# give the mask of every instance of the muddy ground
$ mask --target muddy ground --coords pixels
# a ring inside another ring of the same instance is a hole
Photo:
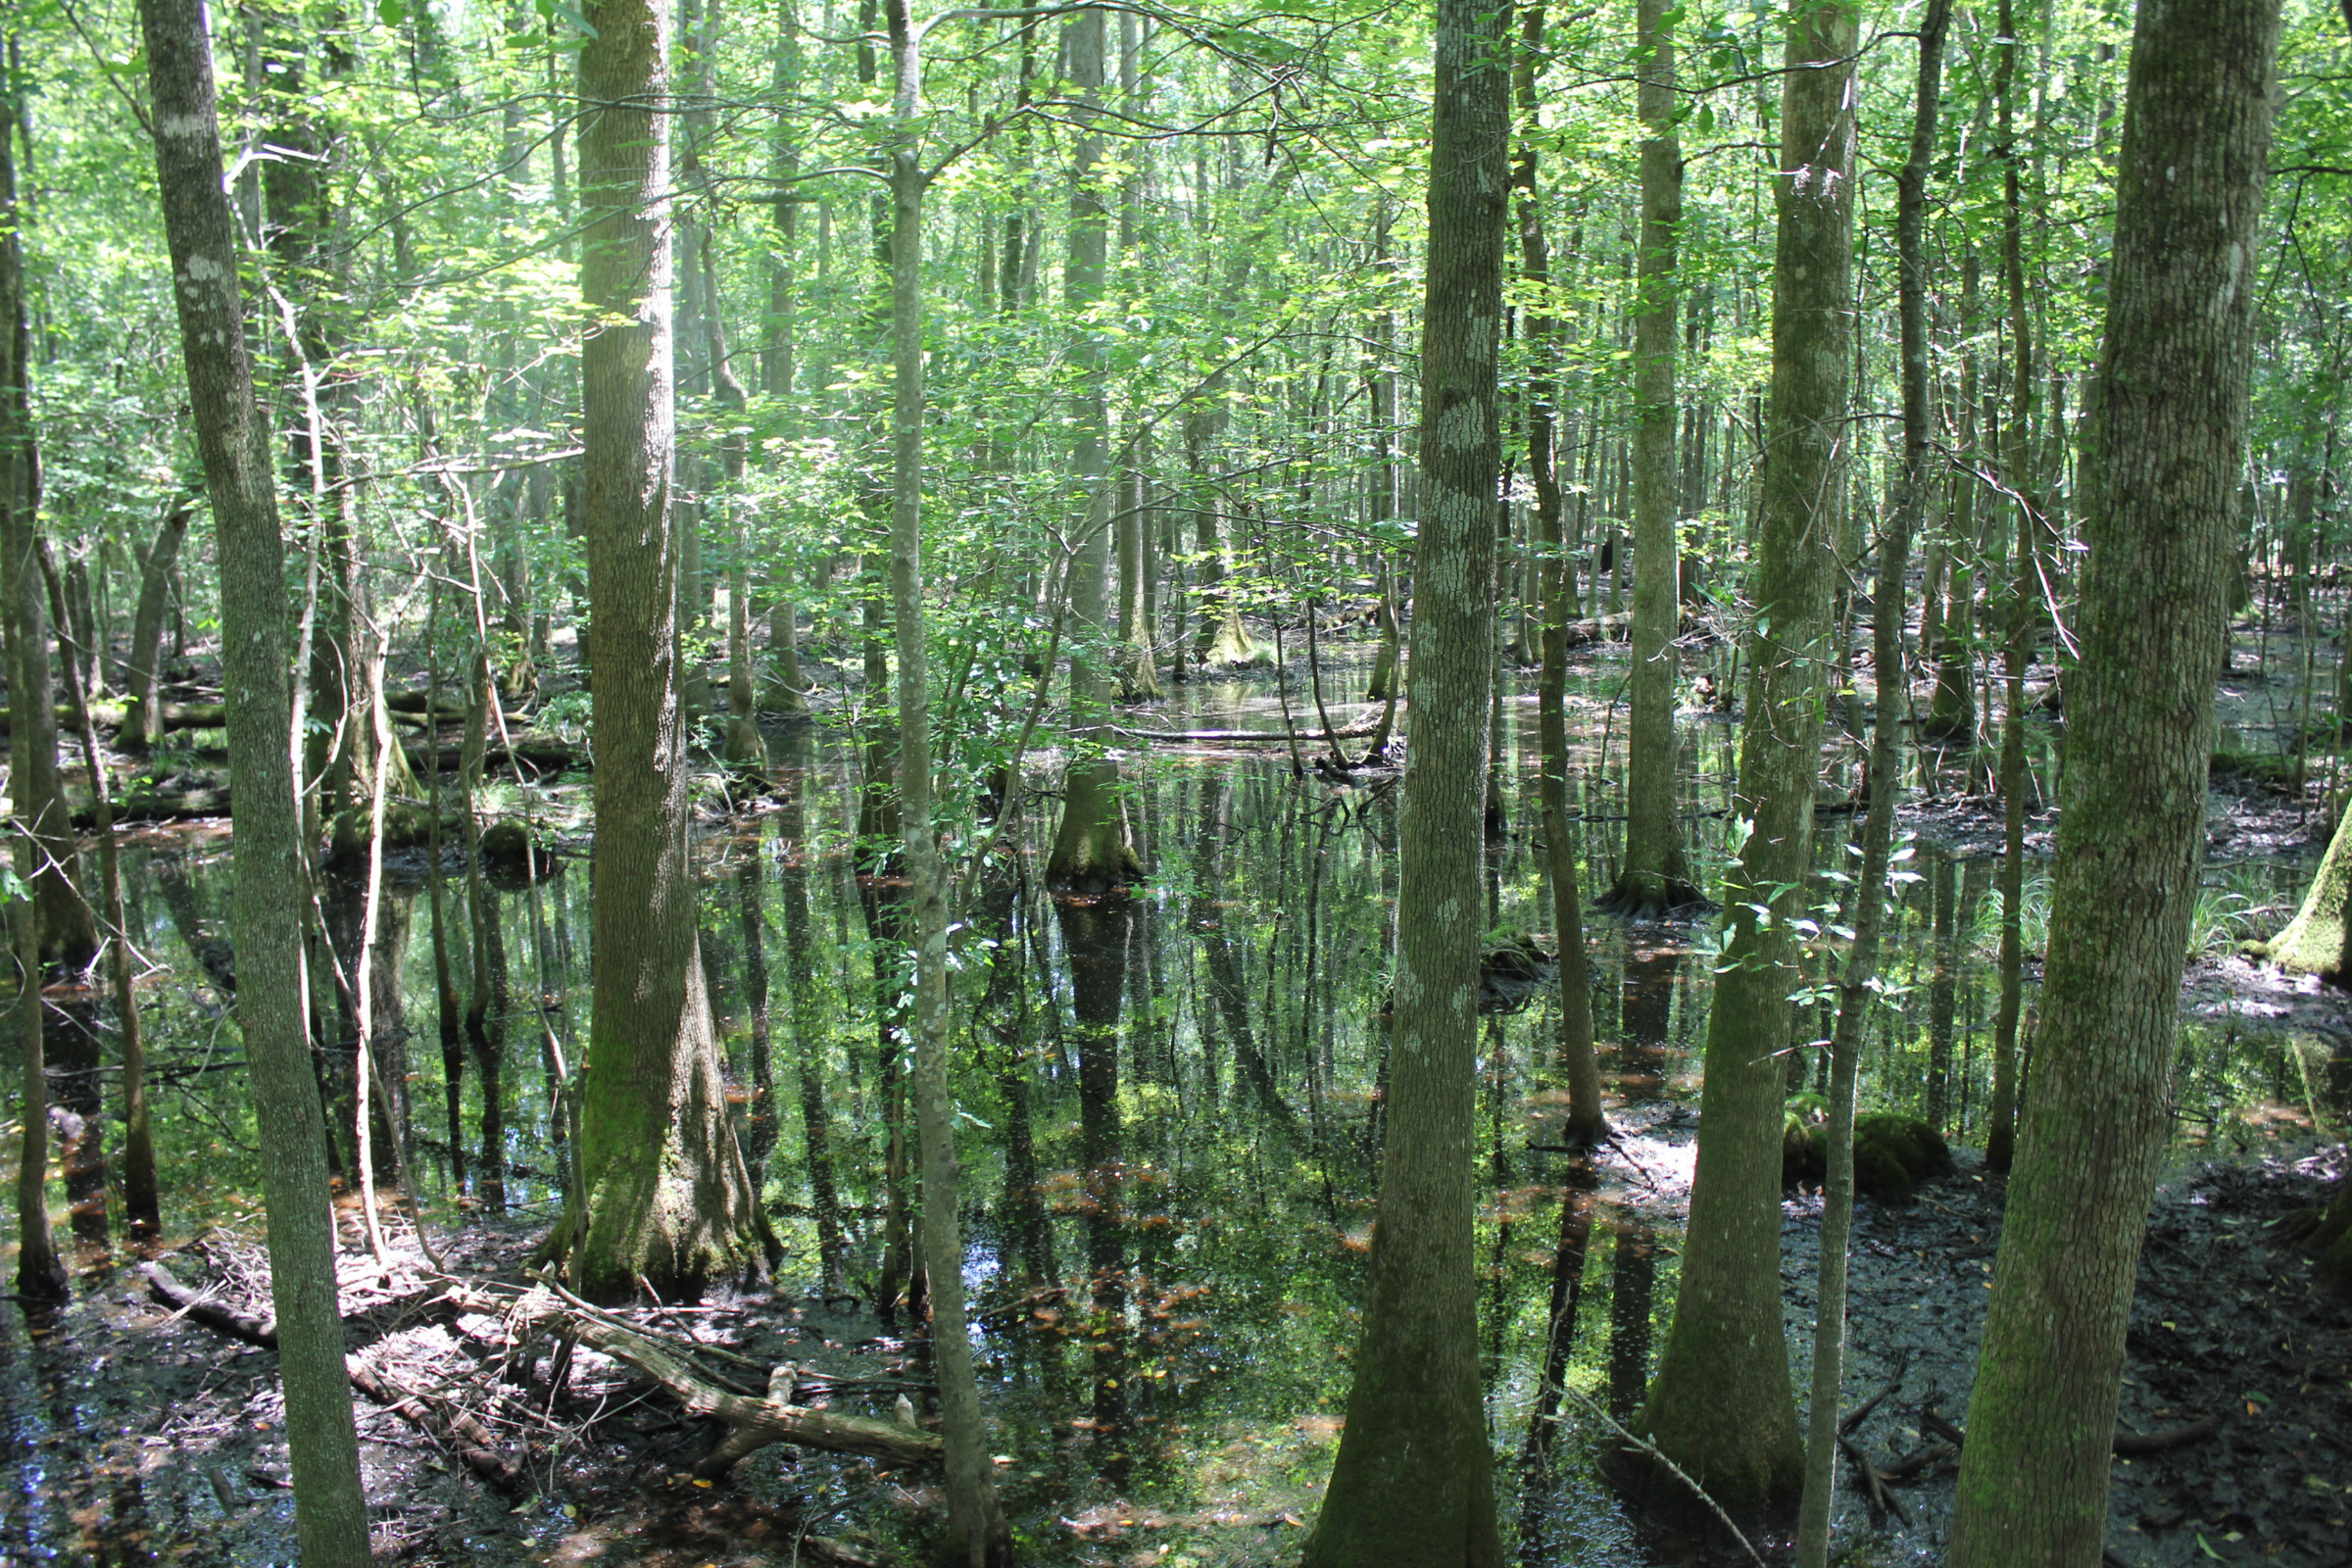
[[[2224,1561],[2341,1568],[2352,1556],[2352,1308],[2316,1291],[2309,1258],[2270,1237],[2266,1226],[2283,1209],[2321,1201],[2346,1161],[2340,1145],[2325,1152],[2185,1162],[2161,1186],[2151,1216],[2131,1321],[2119,1430],[2142,1434],[2168,1433],[2214,1416],[2223,1418],[2215,1435],[2149,1457],[2119,1458],[2111,1474],[2110,1557],[2133,1568]],[[1854,1435],[1883,1470],[1924,1450],[1950,1447],[1922,1415],[1929,1408],[1964,1432],[2006,1183],[1984,1173],[1974,1152],[1963,1152],[1960,1176],[1929,1187],[1907,1207],[1859,1204],[1851,1255],[1847,1405],[1858,1405],[1901,1374],[1901,1382]],[[1888,1489],[1913,1522],[1869,1521],[1900,1559],[1938,1560],[1952,1505],[1956,1457],[1935,1461],[1914,1483]],[[1808,1380],[1820,1201],[1797,1198],[1785,1207],[1784,1275],[1791,1343],[1800,1347],[1799,1387]],[[1849,1491],[1848,1512],[1873,1513]]]

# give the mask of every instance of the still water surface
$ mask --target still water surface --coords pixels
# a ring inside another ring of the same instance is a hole
[[[1128,811],[1150,878],[1130,899],[1056,902],[1036,875],[1053,826],[1053,759],[1040,759],[1007,868],[961,901],[958,1042],[967,1263],[1007,1506],[1036,1560],[1253,1562],[1288,1556],[1320,1490],[1345,1396],[1377,1177],[1398,805],[1392,785],[1295,782],[1282,747],[1139,742],[1125,754]],[[1485,1019],[1480,1063],[1483,1328],[1499,1482],[1524,1561],[1650,1558],[1586,1470],[1588,1429],[1559,1383],[1621,1414],[1636,1404],[1676,1290],[1673,1186],[1686,1177],[1711,975],[1711,925],[1589,919],[1592,1001],[1615,1120],[1642,1135],[1590,1181],[1557,1152],[1556,996],[1546,988]],[[898,956],[871,941],[853,850],[857,791],[849,748],[820,729],[771,738],[770,794],[746,810],[710,809],[696,849],[706,887],[703,948],[743,1140],[787,1249],[783,1283],[867,1294],[879,1265],[886,1194],[882,1105],[893,1042],[878,1029],[876,997],[897,995]],[[565,853],[535,885],[444,878],[441,909],[456,992],[483,1015],[441,1017],[425,857],[392,857],[375,954],[377,1052],[430,1225],[545,1224],[560,1204],[554,1049],[579,1059],[588,1022],[586,782],[505,789],[499,804],[546,824]],[[124,858],[129,920],[153,968],[143,985],[169,1241],[225,1222],[257,1235],[261,1160],[232,1014],[225,827],[147,833]],[[1969,1143],[1987,1098],[2000,908],[1991,812],[1907,846],[1861,1081],[1865,1102],[1925,1115]],[[60,1561],[137,1530],[152,1560],[225,1561],[184,1499],[151,1508],[136,1478],[57,1477],[58,1455],[126,1416],[92,1396],[92,1368],[45,1349],[13,1312],[0,1330],[0,1415],[8,1438],[0,1557]],[[2183,1124],[2206,1138],[2343,1098],[2350,1074],[2288,1036],[2204,1021],[2185,1032]],[[58,1191],[99,1299],[75,1310],[142,1315],[107,1253],[112,1029],[51,1028],[57,1099],[96,1126]],[[1551,945],[1535,807],[1533,698],[1505,703],[1506,834],[1491,849],[1485,897],[1493,929]],[[1587,898],[1614,869],[1625,716],[1607,664],[1574,698],[1584,809],[1577,847]],[[1700,863],[1719,863],[1734,733],[1721,719],[1686,714],[1684,813]],[[1271,691],[1198,686],[1137,726],[1244,729],[1280,723]],[[1851,911],[1849,814],[1820,818],[1825,965]],[[2263,860],[2210,871],[2214,911],[2293,899],[2300,866]],[[350,1025],[322,976],[329,1094],[348,1096]],[[1804,1003],[1788,1043],[1792,1088],[1811,1076],[1829,1004]],[[527,1518],[479,1545],[484,1560],[526,1561],[563,1527]],[[357,879],[332,884],[325,917],[338,952],[359,949]],[[492,970],[475,983],[466,937],[477,894],[494,938]],[[2029,867],[2028,948],[2037,947],[2047,883]],[[826,1211],[839,1212],[838,1279],[826,1281]],[[356,1158],[347,1122],[334,1139],[339,1173]]]

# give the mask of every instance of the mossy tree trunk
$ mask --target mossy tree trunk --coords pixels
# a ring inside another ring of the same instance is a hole
[[[1439,0],[1422,353],[1421,501],[1409,686],[1410,738],[1400,848],[1396,1003],[1379,1209],[1354,1380],[1334,1473],[1303,1556],[1306,1568],[1483,1568],[1502,1562],[1480,1373],[1473,1234],[1474,1081],[1483,901],[1478,895],[1493,640],[1496,488],[1501,463],[1496,384],[1511,117],[1503,15],[1473,0]]]
[[[1787,29],[1775,282],[1773,375],[1753,593],[1757,616],[1746,659],[1750,673],[1734,813],[1748,826],[1737,862],[1727,873],[1728,931],[1708,1025],[1698,1151],[1681,1289],[1660,1367],[1634,1427],[1732,1512],[1779,1515],[1798,1500],[1801,1456],[1782,1321],[1779,1193],[1785,1068],[1777,1054],[1789,1038],[1789,998],[1805,972],[1793,923],[1804,914],[1823,721],[1821,674],[1831,659],[1830,590],[1839,509],[1850,350],[1852,87],[1858,10],[1833,2],[1793,12]],[[1690,1503],[1680,1481],[1631,1465],[1661,1502]]]
[[[0,550],[5,552],[7,676],[16,713],[11,728],[12,841],[15,876],[36,896],[11,899],[8,918],[20,991],[15,1008],[23,1083],[18,1111],[21,1129],[17,1199],[19,1245],[16,1293],[28,1302],[63,1302],[69,1296],[68,1275],[56,1250],[46,1199],[50,1166],[49,1087],[44,1046],[41,892],[58,874],[47,867],[54,834],[39,831],[63,815],[63,799],[55,793],[54,713],[39,587],[37,453],[27,398],[30,365],[10,129],[0,129]],[[46,744],[49,796],[41,796],[35,753]],[[14,99],[4,101],[14,122]]]
[[[2346,972],[2347,948],[2352,948],[2352,929],[2345,920],[2347,894],[2352,891],[2352,809],[2341,814],[2319,867],[2293,920],[2263,948],[2264,956],[2291,972],[2316,974],[2337,980]]]
[[[2101,1560],[2125,1336],[2147,1209],[2170,1130],[2180,983],[2204,845],[2203,817],[2247,418],[2259,222],[2266,181],[2278,14],[2275,0],[2176,0],[2140,9],[2135,22],[2099,385],[2082,461],[2086,552],[2074,629],[2081,656],[2069,695],[2070,757],[2058,831],[2056,887],[2032,1100],[2026,1104],[1980,1359],[1947,1562],[1958,1568],[2089,1568]]]
[[[228,748],[235,811],[234,902],[239,1025],[245,1040],[261,1136],[272,1154],[263,1167],[272,1302],[276,1316],[301,1560],[318,1568],[362,1568],[371,1557],[348,1379],[327,1194],[325,1132],[301,1004],[302,908],[307,876],[294,785],[284,564],[268,434],[257,406],[241,298],[235,222],[225,191],[208,34],[198,0],[144,0],[139,10],[147,56],[157,166],[192,415],[217,531]]]
[[[667,156],[668,28],[666,9],[644,0],[603,0],[587,12],[594,30],[581,51],[580,182],[586,218],[581,269],[582,297],[604,325],[583,344],[585,507],[594,649],[593,713],[599,767],[595,806],[592,1023],[582,1090],[581,1191],[564,1219],[576,1289],[605,1299],[634,1296],[640,1276],[670,1300],[761,1262],[766,1234],[727,1112],[699,950],[697,892],[688,851],[688,771],[679,649],[682,543],[671,506],[674,431]]]

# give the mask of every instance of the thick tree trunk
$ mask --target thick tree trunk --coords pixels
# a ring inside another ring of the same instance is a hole
[[[1854,1194],[1853,1144],[1856,1079],[1866,1024],[1877,996],[1878,954],[1886,911],[1886,878],[1899,787],[1900,734],[1906,685],[1903,639],[1909,545],[1922,517],[1933,473],[1927,305],[1926,188],[1936,145],[1943,43],[1951,0],[1930,0],[1920,27],[1914,125],[1908,159],[1898,175],[1897,251],[1904,455],[1889,523],[1882,536],[1872,601],[1876,695],[1867,787],[1868,809],[1852,940],[1839,989],[1839,1008],[1833,1038],[1828,1156],[1820,1236],[1814,1358],[1796,1568],[1824,1568],[1828,1561],[1845,1354],[1846,1266]]]
[[[674,434],[671,351],[666,9],[648,0],[603,0],[587,13],[595,30],[580,52],[579,90],[590,110],[580,132],[580,181],[586,220],[580,281],[585,304],[605,323],[583,345],[585,510],[593,620],[594,720],[600,767],[595,801],[593,1013],[583,1095],[581,1164],[585,1186],[564,1219],[578,1290],[607,1299],[634,1296],[640,1276],[670,1300],[760,1263],[768,1239],[728,1116],[700,956],[696,884],[688,852],[687,760],[678,637],[682,548],[670,505]]]
[[[2169,1134],[2180,985],[2204,841],[2203,818],[2247,419],[2259,226],[2271,135],[2278,15],[2275,0],[2176,0],[2140,8],[2135,22],[2099,385],[2082,466],[2087,555],[2073,627],[2081,658],[2069,694],[2070,760],[2058,827],[2056,885],[2032,1097],[2025,1110],[1972,1403],[1948,1560],[1955,1567],[2088,1568],[2101,1560],[2108,1516],[2108,1478],[2127,1323],[2147,1208]]]
[[[1400,848],[1396,1004],[1379,1209],[1355,1376],[1332,1479],[1303,1557],[1307,1568],[1483,1568],[1502,1561],[1480,1377],[1473,1233],[1474,1059],[1484,902],[1479,896],[1487,721],[1494,651],[1494,507],[1500,465],[1497,371],[1510,128],[1508,60],[1502,14],[1474,0],[1439,0],[1422,357],[1421,501],[1409,687],[1410,743]]]
[[[1789,997],[1804,975],[1792,923],[1804,913],[1821,740],[1821,673],[1830,660],[1829,593],[1842,485],[1850,325],[1852,90],[1857,9],[1836,2],[1792,14],[1787,31],[1775,287],[1773,379],[1753,595],[1758,613],[1747,656],[1750,670],[1734,814],[1750,825],[1726,884],[1731,921],[1708,1025],[1700,1136],[1681,1291],[1658,1373],[1635,1426],[1728,1510],[1779,1515],[1798,1498],[1801,1458],[1781,1312],[1779,1192],[1785,1070],[1777,1054],[1789,1039]],[[1681,1482],[1634,1462],[1660,1501],[1689,1501]]]
[[[272,1152],[264,1169],[273,1308],[276,1314],[302,1561],[317,1568],[358,1568],[371,1558],[348,1385],[327,1194],[324,1130],[301,1007],[302,900],[307,879],[293,778],[283,561],[269,442],[257,406],[239,295],[234,220],[224,191],[209,45],[197,0],[144,0],[139,10],[147,55],[158,172],[193,416],[215,521],[221,577],[222,665],[236,827],[234,865],[239,1024],[245,1039],[262,1138]]]
[[[1657,913],[1703,902],[1686,863],[1679,819],[1674,713],[1680,662],[1672,642],[1680,622],[1677,473],[1674,465],[1676,403],[1677,255],[1683,180],[1681,153],[1673,128],[1676,117],[1674,41],[1667,0],[1642,0],[1638,9],[1638,52],[1642,56],[1639,105],[1644,135],[1641,153],[1642,204],[1637,301],[1634,318],[1633,544],[1635,559],[1624,861],[1607,903],[1628,913]]]

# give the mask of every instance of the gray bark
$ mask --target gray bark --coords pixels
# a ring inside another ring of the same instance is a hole
[[[2203,817],[2244,448],[2278,24],[2276,0],[2172,0],[2137,11],[2118,175],[2118,210],[2097,392],[2082,466],[2086,552],[2074,629],[2081,655],[2069,691],[2070,763],[2064,785],[2033,1095],[2025,1109],[1974,1392],[1947,1561],[1957,1568],[2090,1568],[2102,1560],[2108,1518],[2108,1481],[2127,1329],[2147,1209],[2170,1135],[2180,985],[2204,847]]]
[[[234,221],[224,190],[210,51],[198,0],[141,0],[156,153],[192,414],[213,510],[221,578],[222,666],[235,816],[234,920],[239,975],[238,1010],[264,1141],[273,1153],[264,1169],[270,1261],[302,1561],[317,1568],[359,1568],[371,1559],[344,1352],[327,1194],[324,1125],[302,1014],[302,898],[307,879],[294,786],[283,556],[268,435],[255,401],[252,363],[243,328]]]

